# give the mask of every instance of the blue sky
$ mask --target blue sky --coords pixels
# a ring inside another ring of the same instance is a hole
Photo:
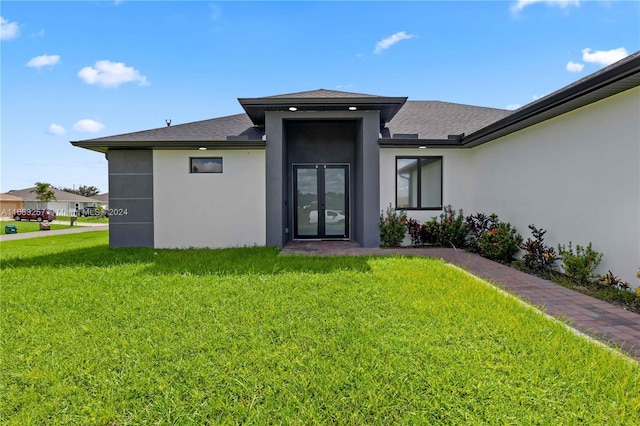
[[[518,0],[513,1],[313,2],[259,2],[75,1],[59,2],[3,1],[1,5],[1,192],[33,186],[37,180],[59,186],[93,185],[107,192],[107,163],[103,155],[71,146],[68,142],[166,126],[165,118],[179,124],[243,112],[236,98],[266,96],[321,88],[389,96],[407,96],[412,100],[434,100],[509,109],[523,105],[594,72],[620,58],[640,50],[640,1]]]

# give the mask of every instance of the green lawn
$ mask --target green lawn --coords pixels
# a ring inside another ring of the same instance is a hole
[[[36,231],[40,232],[39,226],[39,222],[33,221],[0,221],[0,235],[5,235],[6,233],[5,226],[12,225],[16,226],[18,233],[34,232]],[[66,229],[70,227],[69,225],[54,224],[50,224],[50,230]]]
[[[141,424],[517,424],[640,424],[640,364],[580,337],[478,279],[438,260],[394,257],[352,257],[330,258],[279,256],[276,248],[200,250],[107,249],[107,231],[68,235],[0,243],[1,293],[0,423],[11,425],[52,424],[136,425]]]
[[[106,217],[88,216],[90,217],[84,216],[76,217],[76,222],[81,223],[109,224],[109,219]],[[56,221],[70,222],[70,216],[57,216]]]

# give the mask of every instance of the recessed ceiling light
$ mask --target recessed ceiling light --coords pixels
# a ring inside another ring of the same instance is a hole
[[[206,150],[208,149],[205,147],[200,147],[197,149],[203,151]]]
[[[425,149],[428,147],[424,146],[419,146],[419,149]]]
[[[293,107],[289,107],[289,110],[292,111],[297,111],[297,108],[292,106]]]
[[[357,107],[353,106],[351,106],[348,108],[350,111],[354,111],[357,110]]]

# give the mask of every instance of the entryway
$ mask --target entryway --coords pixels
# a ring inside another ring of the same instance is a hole
[[[293,211],[294,239],[349,239],[349,165],[343,164],[293,164],[293,194],[294,198]]]

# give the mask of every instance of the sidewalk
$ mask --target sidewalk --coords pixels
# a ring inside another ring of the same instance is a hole
[[[554,318],[565,321],[573,328],[608,345],[620,348],[622,352],[640,362],[640,315],[534,276],[463,250],[444,248],[363,249],[354,241],[327,241],[315,242],[293,241],[285,246],[280,254],[335,255],[387,255],[394,254],[440,258],[496,284],[501,288],[535,306]]]

